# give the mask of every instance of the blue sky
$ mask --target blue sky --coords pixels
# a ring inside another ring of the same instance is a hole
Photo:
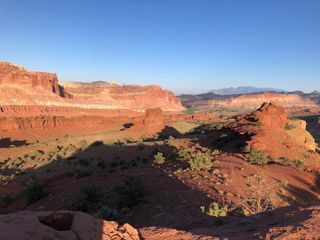
[[[56,72],[61,81],[75,81],[116,80],[122,83],[157,84],[179,93],[196,93],[224,87],[247,85],[262,87],[272,87],[290,90],[300,89],[305,91],[320,90],[320,0],[274,0],[264,1],[250,0],[102,0],[71,1],[67,0],[19,0],[0,0],[0,59],[25,66],[30,70],[49,71]]]

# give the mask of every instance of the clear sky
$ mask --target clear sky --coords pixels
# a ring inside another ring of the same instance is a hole
[[[272,87],[290,90],[300,89],[305,91],[320,90],[320,0],[314,0],[201,0],[65,0],[0,0],[0,59],[24,66],[31,70],[48,71],[56,72],[62,81],[75,81],[116,80],[121,83],[158,84],[177,93],[196,93],[224,87],[247,85],[261,87]]]

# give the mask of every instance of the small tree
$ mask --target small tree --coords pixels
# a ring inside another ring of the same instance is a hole
[[[261,176],[254,175],[247,178],[248,193],[247,197],[242,198],[236,205],[243,209],[247,214],[251,215],[270,210],[274,208],[274,199],[276,198],[277,188],[271,184],[266,182],[265,178]]]

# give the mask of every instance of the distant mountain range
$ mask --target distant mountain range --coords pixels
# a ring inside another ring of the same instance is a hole
[[[212,90],[208,92],[211,93],[218,95],[233,95],[248,94],[252,93],[271,92],[285,92],[285,91],[281,89],[269,88],[260,88],[249,86],[239,86],[241,87],[236,87],[224,88],[216,90]]]

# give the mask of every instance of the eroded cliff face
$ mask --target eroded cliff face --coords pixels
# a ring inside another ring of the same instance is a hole
[[[123,109],[142,112],[149,108],[160,108],[164,111],[180,111],[184,110],[180,101],[176,98],[172,92],[165,90],[158,86],[138,86],[120,85],[104,82],[83,83],[69,82],[59,84],[56,73],[33,72],[27,71],[24,67],[14,65],[6,62],[0,62],[0,106],[6,106],[10,105],[15,106],[33,105],[76,108],[91,109]]]
[[[105,126],[112,122],[112,118],[121,117],[128,119],[139,116],[140,117],[144,116],[144,112],[150,108],[158,108],[162,111],[166,112],[171,111],[180,111],[184,110],[179,100],[169,91],[167,91],[158,86],[131,86],[127,85],[121,86],[117,84],[104,82],[83,83],[71,82],[60,84],[55,73],[35,72],[27,71],[24,67],[18,66],[5,62],[0,62],[0,136],[4,131],[7,135],[8,132],[18,130],[39,129],[71,127],[80,127],[84,125]]]
[[[105,82],[82,83],[76,82],[65,82],[61,84],[73,95],[76,102],[84,104],[88,103],[98,105],[107,103],[113,107],[143,111],[148,108],[160,108],[164,111],[180,111],[184,110],[180,102],[172,92],[165,90],[158,86],[150,85],[152,86],[123,85],[112,84]]]
[[[27,71],[24,67],[11,64],[7,62],[0,62],[0,82],[1,86],[11,87],[16,87],[24,89],[31,89],[35,91],[44,91],[48,93],[52,93],[65,98],[69,98],[72,96],[66,92],[62,86],[58,84],[58,79],[56,73],[39,72],[35,72]]]
[[[247,94],[235,97],[220,99],[198,100],[192,100],[184,104],[194,108],[212,108],[217,107],[230,108],[255,109],[265,102],[271,102],[278,105],[283,107],[289,110],[294,109],[298,110],[301,109],[319,109],[319,106],[313,101],[306,97],[303,97],[296,94],[267,93],[260,93],[256,94]]]

